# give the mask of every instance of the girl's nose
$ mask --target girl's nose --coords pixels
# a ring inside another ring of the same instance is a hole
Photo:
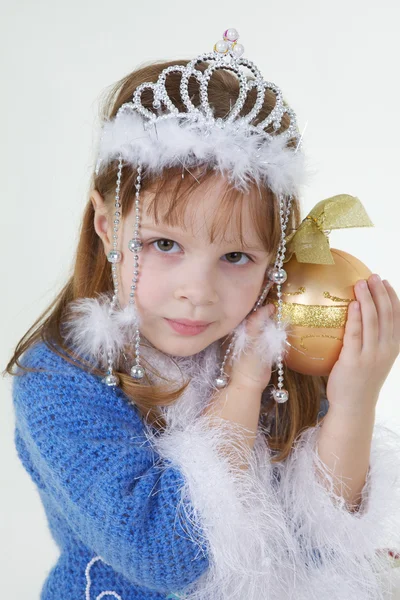
[[[196,282],[186,283],[177,288],[175,295],[178,299],[185,298],[191,301],[192,305],[213,304],[219,301],[219,297],[215,286],[203,280],[200,280]]]

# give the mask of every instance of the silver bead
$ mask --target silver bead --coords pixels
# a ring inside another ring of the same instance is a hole
[[[121,256],[122,258],[121,252],[117,250],[112,250],[108,253],[107,258],[107,260],[111,263],[117,263],[121,261]]]
[[[119,385],[120,381],[119,377],[117,375],[109,374],[102,379],[102,383],[104,383],[108,386],[114,386]]]
[[[281,284],[285,282],[287,278],[287,274],[285,270],[281,268],[282,269],[276,269],[272,270],[269,276],[269,279],[273,281],[274,283]]]
[[[223,376],[220,376],[215,379],[215,384],[217,388],[225,388],[228,383],[228,377],[225,375],[221,375]]]
[[[278,403],[285,403],[289,398],[289,394],[287,390],[283,389],[273,389],[272,393],[274,400]]]
[[[131,239],[128,243],[128,247],[130,251],[135,252],[139,252],[141,251],[143,247],[143,243],[139,240],[135,239]]]
[[[130,371],[131,376],[135,379],[141,379],[144,377],[145,373],[145,371],[143,367],[139,365],[133,365]]]

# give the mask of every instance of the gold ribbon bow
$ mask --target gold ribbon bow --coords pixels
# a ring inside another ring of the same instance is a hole
[[[286,237],[287,248],[284,263],[288,262],[295,252],[298,263],[335,264],[330,249],[328,235],[332,229],[338,229],[356,227],[373,227],[374,225],[369,218],[362,204],[358,198],[347,194],[340,194],[318,202],[301,223],[297,229]]]

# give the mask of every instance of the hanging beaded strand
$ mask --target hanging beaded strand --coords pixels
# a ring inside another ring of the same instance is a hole
[[[115,206],[113,234],[113,249],[108,253],[107,258],[112,265],[112,273],[114,289],[114,293],[109,308],[109,317],[110,319],[118,299],[118,286],[117,263],[121,262],[122,256],[121,252],[117,250],[118,230],[120,222],[120,190],[123,161],[120,153],[118,167]],[[137,176],[135,186],[136,190],[135,199],[135,222],[134,237],[129,241],[128,246],[129,250],[134,252],[134,270],[129,297],[129,304],[135,306],[135,294],[138,277],[139,258],[138,253],[142,250],[143,244],[139,238],[140,214],[140,205],[139,196],[141,184],[142,165],[140,161],[137,168]],[[131,368],[130,373],[133,378],[137,380],[142,379],[145,374],[145,369],[140,365],[139,360],[140,332],[137,325],[135,328],[135,364]],[[107,375],[103,378],[102,382],[109,386],[114,386],[119,385],[120,381],[119,377],[113,373],[113,354],[111,348],[108,348],[107,354],[108,358],[108,368]]]
[[[111,264],[114,292],[109,308],[109,316],[110,320],[118,298],[118,285],[117,265],[121,260],[122,256],[120,251],[117,250],[118,230],[120,222],[120,195],[119,197],[122,171],[122,155],[119,155],[119,159],[116,190],[115,203],[114,223],[113,232],[113,249],[108,252],[107,259]],[[107,358],[108,366],[107,375],[102,380],[102,382],[109,386],[117,386],[120,382],[119,376],[113,373],[113,353],[110,347],[107,350]]]
[[[139,238],[140,216],[140,200],[139,198],[141,186],[142,163],[139,161],[137,168],[137,176],[135,186],[136,190],[135,197],[135,223],[134,236],[128,243],[129,250],[134,253],[134,271],[129,298],[129,305],[135,305],[135,296],[138,278],[138,269],[139,265],[138,262],[139,258],[138,253],[143,249],[143,243]],[[131,376],[136,380],[139,380],[143,378],[145,374],[145,369],[140,365],[139,360],[140,332],[138,326],[135,327],[135,364],[131,367],[130,372]]]
[[[261,295],[253,309],[254,313],[263,303],[266,296],[274,283],[277,284],[278,307],[277,320],[277,327],[281,329],[282,305],[282,298],[281,285],[287,280],[287,273],[282,267],[286,249],[286,244],[285,233],[290,213],[291,207],[292,196],[289,196],[286,205],[286,212],[284,209],[284,199],[283,195],[279,195],[280,209],[281,239],[274,267],[268,271],[268,275],[269,281],[263,290]],[[279,355],[277,360],[278,372],[278,389],[273,388],[272,394],[276,402],[283,403],[289,399],[289,394],[287,390],[283,389],[283,364],[282,355]],[[220,373],[214,382],[217,388],[225,388],[229,381],[229,377],[225,374],[224,369],[228,357],[231,352],[236,339],[234,335],[227,349],[220,368]]]
[[[292,196],[290,195],[287,200],[286,213],[283,209],[283,197],[281,194],[280,199],[280,210],[281,232],[281,242],[274,268],[270,275],[270,279],[277,284],[278,307],[277,316],[277,325],[280,330],[282,327],[282,298],[281,285],[287,280],[287,273],[282,267],[285,256],[286,248],[286,242],[285,233],[291,209]],[[278,389],[273,385],[272,396],[277,403],[284,403],[288,401],[289,397],[289,392],[283,388],[283,356],[280,354],[277,361],[278,371]]]

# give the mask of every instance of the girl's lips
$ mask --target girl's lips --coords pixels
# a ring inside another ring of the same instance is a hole
[[[199,326],[193,326],[185,325],[169,319],[165,319],[174,330],[179,333],[183,335],[189,335],[189,336],[198,334],[204,331],[211,323],[207,325]]]

